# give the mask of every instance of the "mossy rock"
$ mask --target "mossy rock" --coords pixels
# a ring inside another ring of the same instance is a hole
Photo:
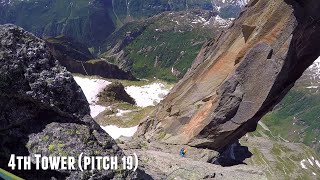
[[[98,95],[100,102],[105,103],[111,103],[117,101],[122,102],[126,102],[130,104],[135,104],[135,100],[125,91],[125,87],[119,82],[113,82],[113,83],[109,85]]]

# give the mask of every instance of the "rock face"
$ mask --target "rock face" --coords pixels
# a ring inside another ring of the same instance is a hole
[[[238,180],[243,179],[247,180],[266,179],[268,178],[262,170],[263,168],[255,166],[239,165],[231,167],[223,167],[219,165],[212,164],[212,158],[217,159],[219,153],[213,150],[197,148],[188,146],[183,146],[186,150],[186,158],[180,157],[179,152],[182,147],[181,145],[174,145],[159,143],[155,141],[150,142],[142,141],[134,141],[137,139],[123,139],[126,143],[119,142],[119,146],[124,150],[126,154],[131,154],[132,152],[136,152],[140,160],[139,166],[149,175],[154,179],[212,179],[231,180],[236,179]]]
[[[99,126],[90,116],[90,112],[88,103],[80,87],[77,85],[72,76],[64,67],[60,66],[50,53],[45,42],[20,28],[13,25],[0,25],[0,110],[0,145],[1,143],[0,156],[1,160],[0,167],[8,169],[8,165],[10,154],[25,156],[37,154],[57,156],[77,156],[82,153],[89,155],[124,155],[122,151],[116,144],[112,138],[102,130]],[[121,173],[113,171],[86,172],[76,171],[36,171],[34,166],[31,171],[15,171],[12,173],[27,179],[49,179],[53,177],[57,179],[63,179],[67,178],[74,179],[87,179],[90,177],[94,179],[135,178],[136,174],[125,171]]]
[[[77,61],[75,60],[82,61],[86,61],[91,60],[97,58],[89,51],[87,46],[69,37],[66,37],[62,35],[61,36],[46,38],[45,40],[52,52],[52,53],[56,58],[56,59],[60,60],[60,63],[64,61]]]
[[[100,76],[104,78],[120,79],[133,80],[137,80],[129,71],[125,71],[121,69],[117,66],[106,61],[101,59],[96,59],[96,57],[90,52],[86,46],[70,38],[68,38],[63,36],[59,36],[54,38],[47,38],[46,41],[49,48],[53,56],[58,59],[60,64],[66,67],[69,72],[75,73],[79,73],[83,75],[95,75]]]
[[[257,123],[263,115],[273,108],[284,96],[288,92],[295,82],[320,54],[319,16],[320,2],[316,0],[301,1],[295,0],[287,0],[283,1],[275,0],[256,0],[249,3],[245,12],[241,14],[232,27],[215,42],[209,42],[202,50],[194,62],[192,67],[185,76],[159,106],[154,114],[141,123],[137,135],[156,141],[161,133],[161,141],[170,144],[187,144],[192,146],[219,150],[235,141],[247,133],[256,129]]]
[[[98,96],[100,101],[108,103],[118,101],[122,102],[126,102],[130,104],[135,104],[135,100],[125,91],[125,87],[119,82],[113,82],[113,83],[107,86]]]

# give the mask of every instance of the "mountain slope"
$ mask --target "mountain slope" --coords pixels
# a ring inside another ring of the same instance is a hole
[[[319,154],[320,150],[320,121],[319,123],[320,117],[320,108],[319,104],[320,100],[319,87],[320,80],[319,71],[319,57],[317,62],[316,60],[313,65],[310,66],[299,80],[295,84],[295,85],[289,92],[281,102],[274,108],[272,112],[268,113],[262,120],[268,127],[272,132],[274,136],[279,136],[291,142],[300,142],[305,144],[315,149]]]
[[[31,0],[27,1],[15,0],[5,0],[0,2],[0,16],[1,14],[0,24],[9,23],[18,25],[33,33],[39,37],[64,35],[85,43],[90,46],[94,46],[98,45],[109,35],[116,29],[111,9],[112,5],[112,1],[92,0],[73,0],[69,1],[61,0],[52,1],[42,0]]]
[[[118,21],[121,21],[122,23],[134,20],[135,19],[142,19],[153,16],[165,11],[181,11],[195,9],[200,9],[213,11],[217,13],[224,18],[236,18],[240,13],[242,8],[247,4],[249,0],[120,0],[116,1],[113,1],[113,7],[114,13],[118,19]]]
[[[156,15],[165,11],[178,11],[199,8],[199,9],[214,10],[222,14],[223,17],[236,17],[243,6],[243,0],[239,1],[232,0],[226,1],[218,0],[214,1],[204,0],[197,1],[193,0],[169,0],[167,1],[157,0],[73,0],[68,1],[62,0],[51,1],[43,0],[30,0],[26,1],[20,0],[2,0],[0,3],[0,16],[1,14],[0,24],[10,23],[18,25],[33,33],[39,37],[44,37],[48,36],[55,37],[59,35],[64,35],[85,43],[96,48],[96,52],[99,52],[99,47],[110,34],[118,27],[120,27],[126,23],[135,20],[144,19]],[[211,2],[217,2],[218,6]]]
[[[101,56],[107,60],[118,65],[123,69],[132,71],[138,78],[151,78],[155,77],[169,81],[175,81],[180,78],[185,74],[204,43],[210,39],[216,37],[230,22],[217,20],[213,13],[207,11],[197,10],[192,11],[170,12],[161,14],[143,21],[132,22],[127,24],[112,34],[106,41],[104,48],[108,51]]]

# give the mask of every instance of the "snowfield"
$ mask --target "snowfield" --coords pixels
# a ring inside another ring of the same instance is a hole
[[[134,98],[136,102],[139,107],[143,107],[153,106],[160,102],[164,97],[164,96],[168,94],[170,89],[166,88],[164,84],[158,83],[154,83],[147,85],[139,87],[140,86],[130,86],[125,88],[126,92],[133,98]],[[90,105],[91,115],[94,118],[98,116],[101,112],[105,111],[108,107],[103,106],[95,104],[99,101],[97,95],[108,85],[112,83],[103,79],[85,78],[87,77],[74,76],[74,78],[77,83],[82,89]],[[130,137],[134,135],[137,130],[138,126],[133,127],[129,128],[120,128],[113,125],[107,126],[101,126],[101,128],[107,132],[112,138],[117,139],[121,136]],[[118,117],[125,115],[124,114],[132,112],[131,110],[120,110],[114,115]]]
[[[158,103],[168,94],[170,89],[166,89],[164,85],[160,83],[153,83],[153,84],[142,86],[141,87],[137,86],[130,86],[125,88],[126,92],[133,98],[135,99],[137,106],[142,107],[154,106],[155,105]]]
[[[98,105],[96,105],[98,99],[97,95],[108,85],[112,83],[101,79],[95,79],[87,78],[76,76],[74,76],[74,78],[77,83],[82,89],[86,98],[90,105],[91,115],[93,118],[97,116],[106,109],[106,107]]]
[[[133,127],[129,128],[120,128],[116,126],[112,125],[108,125],[110,126],[101,126],[101,128],[107,132],[113,139],[117,139],[121,136],[130,137],[132,137],[137,130],[138,126]]]

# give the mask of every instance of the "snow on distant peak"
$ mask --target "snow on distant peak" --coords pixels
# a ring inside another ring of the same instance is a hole
[[[240,5],[238,6],[243,7],[247,5],[248,4],[250,0],[212,0],[212,2],[213,6],[222,5]]]

